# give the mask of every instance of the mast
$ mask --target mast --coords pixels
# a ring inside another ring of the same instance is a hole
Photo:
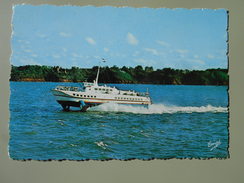
[[[99,62],[98,73],[97,71],[96,81],[95,79],[94,83],[97,87],[98,83],[99,74],[100,72],[101,62]],[[103,58],[102,57],[102,62],[106,62],[107,61]]]
[[[95,82],[95,85],[98,85],[98,81],[100,69],[100,65],[99,65],[97,74]]]

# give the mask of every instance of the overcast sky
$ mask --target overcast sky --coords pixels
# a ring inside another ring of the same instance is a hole
[[[86,6],[86,7],[41,5],[42,6],[18,5],[14,9],[13,21],[12,50],[11,65],[48,65],[52,66],[57,65],[68,68],[74,66],[88,68],[98,65],[100,58],[104,58],[108,61],[102,65],[111,66],[134,66],[138,65],[147,66],[153,66],[155,69],[167,67],[183,69],[227,68],[227,11],[223,9],[216,10],[202,9],[187,10],[189,9],[172,9],[130,8],[98,7]]]

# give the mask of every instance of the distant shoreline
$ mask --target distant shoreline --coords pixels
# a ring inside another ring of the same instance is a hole
[[[48,82],[46,83],[51,82],[66,83],[83,83],[81,82],[65,81],[46,81],[43,79],[36,79],[30,78],[26,78],[21,80],[16,81],[12,81],[10,80],[8,81],[15,82]],[[187,85],[185,84],[164,84],[148,83],[123,83],[119,82],[121,83],[102,83],[105,84],[143,84],[158,85]],[[201,86],[199,85],[204,86],[229,86],[227,85],[210,85],[210,84],[208,85],[194,84],[196,86]],[[189,85],[194,85],[192,84],[186,84]]]
[[[101,84],[137,84],[152,85],[171,85],[186,86],[229,86],[227,85],[210,85],[210,84],[208,85],[204,84],[206,85],[198,84],[164,84],[148,83],[98,83]],[[41,82],[46,83],[81,83],[83,82],[79,82],[65,81],[47,81],[43,80],[45,81],[39,80],[24,80],[14,81],[8,80],[11,82],[28,82],[32,83],[30,82],[43,83]]]
[[[112,67],[102,67],[100,72],[99,79],[99,83],[106,83],[129,84],[150,84],[173,85],[198,85],[229,86],[229,81],[228,70],[219,68],[215,69],[197,70],[182,70],[178,69],[166,68],[154,70],[153,67],[148,67],[136,66],[135,68],[129,67],[125,67],[119,68],[114,66]],[[72,83],[91,82],[95,79],[98,67],[96,66],[90,69],[87,69],[75,67],[68,69],[57,66],[52,67],[52,66],[27,65],[23,66],[12,66],[11,73],[10,81],[29,82],[61,82]]]

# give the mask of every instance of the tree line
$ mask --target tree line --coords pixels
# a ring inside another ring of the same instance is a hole
[[[110,67],[101,67],[100,72],[99,79],[99,83],[138,83],[155,84],[159,84],[192,85],[228,85],[229,81],[228,70],[219,68],[215,69],[197,70],[187,70],[167,68],[158,69],[154,70],[153,67],[143,67],[139,65],[135,67],[128,67],[124,66],[120,68],[116,66]],[[98,66],[94,66],[93,68],[83,68],[73,67],[69,69],[56,66],[24,65],[26,66],[15,66],[11,65],[11,76],[10,81],[37,81],[60,82],[92,82],[96,77]]]

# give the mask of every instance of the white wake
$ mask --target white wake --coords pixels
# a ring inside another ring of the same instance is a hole
[[[227,113],[229,108],[225,107],[218,107],[210,105],[202,106],[198,107],[190,106],[178,106],[159,104],[153,104],[148,106],[150,107],[137,106],[125,105],[121,105],[114,103],[107,103],[95,107],[89,108],[89,111],[94,111],[113,112],[126,112],[130,113],[147,114],[154,114],[173,113],[192,113],[196,112],[201,113],[207,112],[218,113]]]

